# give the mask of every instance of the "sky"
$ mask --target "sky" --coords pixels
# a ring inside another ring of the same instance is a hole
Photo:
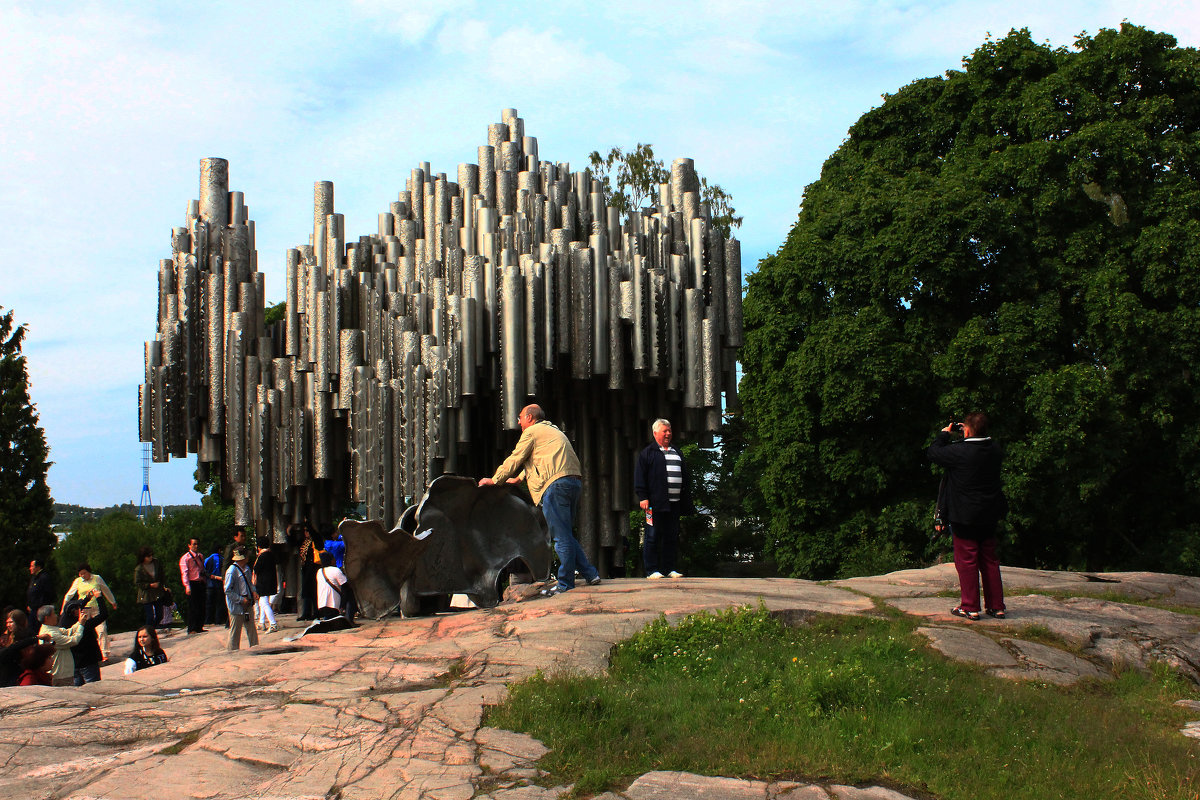
[[[258,261],[271,303],[282,300],[284,254],[311,234],[313,182],[334,181],[336,211],[345,214],[348,241],[369,233],[420,161],[453,176],[459,163],[471,162],[504,108],[517,108],[543,159],[585,168],[589,152],[650,142],[661,159],[694,158],[698,172],[728,191],[745,222],[739,230],[745,272],[781,245],[798,213],[803,191],[860,116],[907,83],[954,69],[989,37],[1028,27],[1035,41],[1069,47],[1079,33],[1117,27],[1125,20],[1176,36],[1182,46],[1200,45],[1200,13],[1191,2],[843,0],[839,2],[711,1],[501,3],[466,0],[349,0],[345,2],[6,2],[0,11],[0,305],[29,327],[25,345],[31,393],[50,447],[49,485],[56,501],[91,506],[139,501],[143,480],[136,411],[145,340],[155,335],[158,261],[170,256],[170,229],[185,224],[187,204],[198,195],[199,159],[216,155],[230,160],[230,189],[242,191],[256,230]],[[149,487],[155,504],[196,503],[192,458],[151,465]]]

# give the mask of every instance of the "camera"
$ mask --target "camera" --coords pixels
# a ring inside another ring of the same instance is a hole
[[[964,429],[963,423],[959,422],[951,423],[951,430],[958,433],[962,433]]]

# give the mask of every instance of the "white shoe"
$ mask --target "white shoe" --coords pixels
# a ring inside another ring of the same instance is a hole
[[[646,576],[647,579],[661,579],[665,576],[660,572],[656,571]]]
[[[277,632],[278,629],[276,624],[271,624],[266,630],[267,633],[272,633]]]
[[[667,577],[674,579],[685,577],[682,574],[676,571],[671,571]]]

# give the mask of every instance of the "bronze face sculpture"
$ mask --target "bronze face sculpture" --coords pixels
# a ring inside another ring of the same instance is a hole
[[[435,480],[419,504],[408,507],[395,529],[386,532],[380,522],[344,520],[337,529],[346,543],[346,571],[353,584],[363,615],[378,618],[399,609],[406,617],[437,610],[447,606],[450,594],[464,594],[478,607],[492,607],[499,603],[510,576],[523,583],[548,577],[553,556],[546,524],[540,512],[508,485],[478,487],[472,479],[445,475]]]

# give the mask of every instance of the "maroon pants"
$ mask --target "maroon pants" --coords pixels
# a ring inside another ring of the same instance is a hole
[[[980,583],[982,579],[985,608],[993,610],[1005,609],[999,561],[997,555],[997,541],[995,536],[981,540],[961,537],[957,535],[953,536],[954,547],[954,560],[960,583],[960,606],[967,611],[980,612]]]

